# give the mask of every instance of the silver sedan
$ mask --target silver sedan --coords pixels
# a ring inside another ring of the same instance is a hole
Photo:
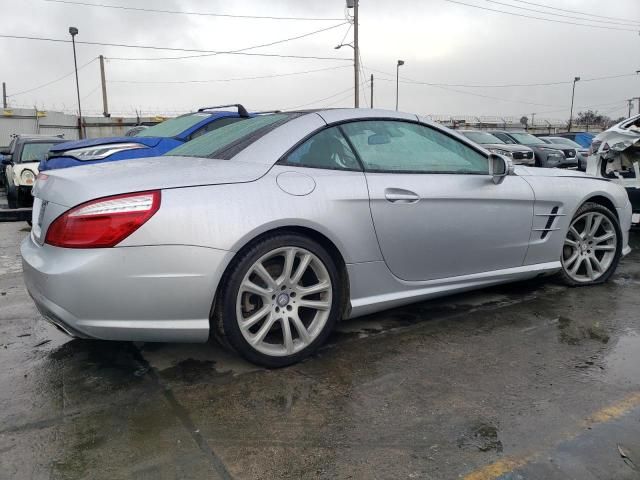
[[[490,153],[460,135],[415,115],[377,110],[337,109],[271,114],[231,124],[176,148],[165,156],[55,170],[39,177],[34,188],[33,230],[21,245],[26,286],[43,316],[68,334],[84,338],[141,341],[200,342],[215,337],[251,361],[275,368],[296,362],[316,351],[340,319],[359,316],[421,300],[495,284],[555,274],[571,285],[591,285],[608,281],[626,252],[631,215],[629,200],[622,186],[566,170],[514,167],[506,158]]]

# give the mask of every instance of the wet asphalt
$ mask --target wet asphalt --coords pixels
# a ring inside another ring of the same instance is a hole
[[[623,261],[615,277],[604,286],[569,289],[548,279],[501,286],[414,305],[342,323],[326,347],[309,360],[289,368],[269,371],[252,365],[214,345],[146,344],[77,340],[66,337],[42,320],[23,287],[18,245],[29,230],[24,222],[0,223],[0,479],[398,479],[639,479],[640,474],[640,234],[632,233],[633,252]]]

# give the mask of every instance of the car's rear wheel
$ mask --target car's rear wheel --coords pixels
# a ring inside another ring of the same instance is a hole
[[[223,279],[214,312],[213,326],[218,337],[250,361],[269,367],[281,367],[297,362],[310,355],[324,342],[333,328],[341,312],[343,290],[336,264],[330,254],[317,242],[300,235],[285,233],[266,237],[239,254]]]
[[[572,286],[600,284],[606,282],[614,272],[619,262],[622,249],[622,235],[618,220],[614,213],[602,205],[589,202],[583,205],[576,213],[572,220],[565,239],[561,258],[562,268],[560,274],[564,282]]]

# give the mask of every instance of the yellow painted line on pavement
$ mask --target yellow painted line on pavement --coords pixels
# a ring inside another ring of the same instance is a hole
[[[535,453],[527,456],[517,457],[507,457],[473,471],[464,476],[464,480],[493,480],[524,466],[539,454]],[[584,421],[582,426],[585,428],[615,420],[623,416],[633,409],[640,406],[640,392],[635,392],[625,397],[621,400],[596,412],[591,415]],[[584,431],[580,431],[563,439],[563,441],[569,440],[576,437]]]

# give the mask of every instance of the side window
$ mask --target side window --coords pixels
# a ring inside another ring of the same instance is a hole
[[[238,121],[244,120],[244,118],[238,117],[226,117],[210,122],[194,132],[188,137],[188,141],[196,138],[204,134]]]
[[[347,123],[341,126],[345,134],[353,145],[364,165],[366,170],[376,172],[435,173],[454,173],[489,174],[488,159],[482,154],[463,143],[435,129],[416,123],[388,120],[378,120]]]
[[[362,170],[355,156],[338,127],[332,127],[321,131],[310,138],[298,147],[286,157],[282,163],[287,165],[303,167],[345,170]]]

